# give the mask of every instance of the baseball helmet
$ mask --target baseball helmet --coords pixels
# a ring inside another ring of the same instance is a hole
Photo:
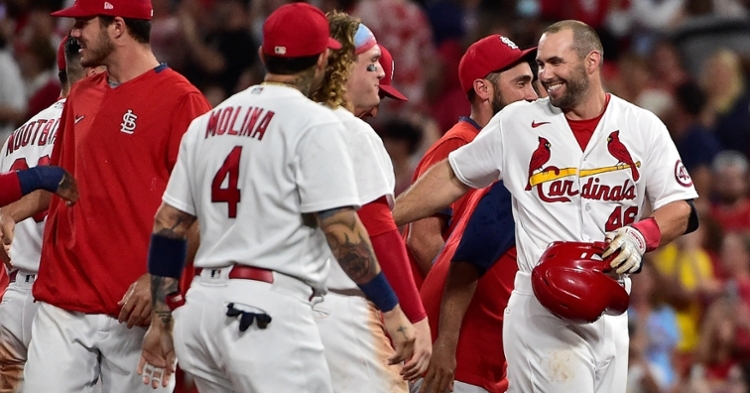
[[[609,263],[612,257],[603,260],[601,256],[607,244],[603,242],[560,242],[552,242],[543,255],[539,263],[532,271],[532,285],[534,293],[540,303],[557,316],[579,323],[590,323],[599,319],[602,314],[619,315],[626,311],[629,304],[629,295],[622,285],[614,278],[606,273],[611,270]]]

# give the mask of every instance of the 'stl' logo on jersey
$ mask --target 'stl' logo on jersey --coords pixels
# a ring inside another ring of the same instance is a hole
[[[121,132],[129,134],[133,134],[136,127],[136,121],[138,117],[137,114],[136,116],[130,108],[123,116],[123,121],[121,124]]]

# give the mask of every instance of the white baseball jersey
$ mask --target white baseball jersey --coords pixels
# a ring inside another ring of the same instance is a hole
[[[334,112],[344,125],[349,152],[355,169],[355,177],[359,198],[359,205],[362,206],[383,196],[387,197],[391,207],[394,199],[395,179],[395,173],[389,156],[381,139],[368,123],[358,118],[345,108],[339,107]],[[327,287],[337,289],[354,289],[359,287],[348,277],[339,264],[334,261],[332,265],[330,275],[327,281]]]
[[[610,101],[583,152],[562,111],[545,99],[511,104],[495,115],[474,141],[450,154],[449,161],[458,178],[471,187],[483,187],[500,178],[512,194],[519,268],[505,314],[503,337],[508,365],[509,393],[536,391],[554,391],[562,393],[624,393],[627,373],[627,315],[605,316],[593,323],[575,325],[552,314],[538,302],[533,293],[530,275],[548,244],[554,241],[602,241],[605,233],[641,219],[647,195],[654,210],[674,201],[696,198],[697,194],[665,126],[653,113],[610,95]]]
[[[187,213],[197,216],[200,223],[201,243],[195,259],[195,267],[223,267],[234,262],[273,270],[299,279],[314,287],[322,288],[329,271],[328,257],[330,253],[324,234],[319,230],[313,217],[307,214],[345,206],[358,207],[359,202],[352,163],[346,148],[343,125],[330,110],[313,102],[292,87],[269,84],[254,86],[234,95],[208,113],[194,119],[183,138],[177,162],[163,197],[164,202]]]
[[[667,129],[654,114],[612,95],[610,101],[586,148],[582,152],[562,111],[543,98],[533,102],[521,101],[510,105],[494,116],[473,142],[449,154],[450,165],[463,183],[476,188],[484,187],[501,178],[513,196],[513,211],[515,219],[519,269],[523,272],[531,272],[549,243],[556,241],[602,241],[605,233],[640,219],[647,194],[652,207],[657,209],[673,201],[693,199],[698,196]]]
[[[30,168],[39,165],[49,165],[57,130],[59,126],[65,99],[61,99],[40,112],[12,133],[5,143],[0,153],[0,172],[5,172]],[[15,237],[11,247],[11,256],[14,267],[31,272],[38,272],[46,211],[18,223],[15,228]]]

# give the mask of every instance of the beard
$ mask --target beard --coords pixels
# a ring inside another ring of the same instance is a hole
[[[570,78],[564,81],[566,88],[566,93],[557,98],[550,97],[550,101],[554,106],[565,109],[573,108],[580,102],[587,91],[589,86],[589,81],[586,74],[585,69],[583,64],[581,64]],[[544,83],[545,90],[548,84]]]
[[[105,59],[111,55],[114,52],[115,48],[114,44],[109,37],[105,29],[101,29],[94,46],[86,45],[86,51],[88,52],[86,58],[81,57],[81,65],[84,67],[96,67],[101,65],[105,65]]]
[[[499,83],[492,82],[493,88],[495,93],[492,99],[491,104],[493,115],[501,111],[508,103],[504,101]]]

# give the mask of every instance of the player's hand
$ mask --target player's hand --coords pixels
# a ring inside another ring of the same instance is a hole
[[[66,200],[69,207],[76,203],[79,198],[79,194],[77,184],[77,182],[72,175],[68,172],[64,170],[64,175],[60,181],[55,194]]]
[[[434,344],[433,353],[428,370],[419,393],[443,393],[447,391],[453,391],[454,379],[454,375],[457,363],[456,358],[456,349],[457,343],[442,338],[439,335]]]
[[[617,253],[610,263],[610,267],[616,270],[616,274],[631,274],[636,272],[640,269],[642,258],[646,251],[646,241],[642,233],[631,226],[624,226],[614,231],[606,233],[605,237],[609,244],[602,255],[603,259]]]
[[[15,221],[11,216],[0,209],[0,238],[2,238],[3,248],[0,252],[0,259],[6,267],[7,269],[11,269],[12,267],[9,251],[14,237]]]
[[[165,387],[169,385],[171,376],[175,372],[176,356],[174,350],[174,345],[172,332],[167,328],[162,325],[156,325],[152,324],[149,328],[144,337],[142,345],[142,352],[137,369],[137,373],[143,377],[143,383],[151,386],[155,389],[160,386]]]
[[[387,332],[390,337],[395,350],[394,354],[388,358],[389,364],[397,364],[411,358],[414,354],[414,350],[416,331],[401,309],[399,304],[393,310],[383,313],[385,327]]]
[[[127,322],[127,327],[131,328],[138,325],[144,325],[150,322],[152,310],[152,304],[150,276],[148,273],[142,276],[130,286],[124,297],[117,303],[122,307],[118,319],[122,323]]]
[[[414,355],[407,361],[402,369],[401,374],[404,380],[413,381],[423,375],[427,369],[430,363],[430,359],[432,355],[432,342],[429,323],[426,317],[413,325],[416,333],[414,351]]]

